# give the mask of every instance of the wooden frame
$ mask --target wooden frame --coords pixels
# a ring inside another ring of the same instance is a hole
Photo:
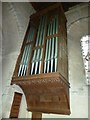
[[[14,97],[11,109],[10,116],[9,118],[18,118],[20,106],[22,97],[22,94],[17,92],[15,92],[14,95]]]
[[[69,89],[70,85],[68,81],[68,64],[67,45],[67,39],[66,28],[65,23],[66,25],[66,20],[62,7],[60,3],[58,3],[54,5],[39,12],[32,15],[30,21],[29,26],[26,33],[24,40],[19,57],[18,57],[14,73],[12,79],[11,84],[16,84],[20,86],[25,94],[27,103],[27,110],[30,111],[35,112],[33,113],[38,112],[43,113],[41,112],[47,113],[66,114],[70,114],[69,95]],[[58,53],[57,62],[58,60],[57,67],[58,65],[57,70],[56,72],[48,73],[44,73],[44,61],[45,57],[46,43],[50,38],[52,38],[56,37],[58,38]],[[31,44],[32,46],[31,56],[30,57],[27,71],[25,76],[18,76],[18,72],[21,59],[25,46]],[[34,55],[34,50],[38,50],[39,49],[42,48],[42,61],[41,65],[40,74],[38,74],[30,75],[30,71],[32,63],[33,53]],[[42,15],[47,16],[46,23],[45,34],[44,38],[44,42],[42,45],[36,46],[35,46],[39,21],[40,17],[44,16]],[[53,14],[57,14],[58,16],[59,23],[58,24],[58,33],[51,35],[48,36],[47,33],[47,25],[50,19],[52,18]],[[36,31],[33,38],[33,41],[26,43],[28,42],[26,42],[30,27],[33,25]],[[49,99],[49,95],[51,96]],[[38,20],[37,18],[38,16]]]

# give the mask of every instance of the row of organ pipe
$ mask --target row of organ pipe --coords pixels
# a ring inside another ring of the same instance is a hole
[[[44,73],[55,72],[57,71],[57,63],[58,49],[58,37],[52,37],[54,38],[47,39],[46,46],[45,58],[44,65]],[[55,34],[59,33],[58,32],[58,16],[55,16],[53,20],[48,24],[48,36]]]
[[[35,49],[34,51],[34,55],[33,55],[31,68],[30,75],[35,74],[40,74],[41,65],[42,59],[42,48],[38,48],[40,49]],[[36,42],[35,46],[39,46],[43,45],[44,41],[45,33],[46,19],[48,19],[44,16],[42,17],[41,17],[39,26],[37,35]]]
[[[53,37],[49,39],[46,39],[46,47],[45,52],[44,67],[43,66],[44,70],[43,71],[44,73],[55,72],[57,71],[57,64],[58,48],[58,37]],[[40,74],[41,69],[42,57],[43,49],[42,47],[38,47],[40,48],[34,49],[32,60],[31,62],[30,75],[35,74]],[[31,44],[27,44],[24,49],[22,57],[20,64],[18,75],[19,76],[25,76],[27,72],[28,65],[29,59],[30,61],[30,57],[32,46]],[[44,40],[46,33],[46,24],[47,18],[46,16],[42,16],[40,20],[40,23],[37,30],[37,35],[36,40],[35,47],[40,46],[42,46],[44,44]],[[48,23],[47,30],[47,36],[52,36],[50,35],[57,34],[58,32],[58,15],[57,15],[55,16],[54,16],[52,20]],[[31,28],[29,32],[27,37],[27,41],[26,41],[27,43],[32,41],[34,39],[35,31],[35,30]]]
[[[30,72],[31,76],[33,74],[40,74],[41,63],[42,61],[41,62],[42,56],[42,48],[39,49],[34,51],[34,54],[32,62],[31,73]]]
[[[31,44],[27,44],[24,48],[23,54],[21,60],[19,70],[18,72],[18,76],[25,76],[27,72],[28,64],[28,63],[30,59],[31,51],[32,47]],[[27,42],[26,40],[27,43],[33,40],[35,31],[32,27],[29,31],[29,33],[27,37]]]

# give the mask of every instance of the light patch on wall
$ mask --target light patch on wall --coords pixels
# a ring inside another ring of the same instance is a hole
[[[85,35],[87,36],[83,36],[81,39],[81,43],[82,55],[85,69],[86,80],[86,84],[89,85],[90,85],[90,74],[89,76],[90,72],[90,35]]]

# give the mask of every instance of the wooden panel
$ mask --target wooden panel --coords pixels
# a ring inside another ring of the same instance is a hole
[[[20,105],[21,103],[22,94],[20,93],[15,92],[13,101],[10,114],[10,118],[18,118]]]
[[[61,3],[57,3],[47,8],[42,10],[43,11],[36,12],[35,14],[31,15],[31,19],[34,19],[47,13],[50,11],[55,10],[56,10],[59,6],[61,10],[63,15],[64,15],[64,19],[66,19],[64,13],[63,9],[62,8]]]
[[[32,112],[32,120],[42,120],[42,113],[40,112]]]

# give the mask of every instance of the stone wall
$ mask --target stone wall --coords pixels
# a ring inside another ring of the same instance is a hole
[[[82,4],[72,8],[66,13],[65,12],[67,19],[67,30],[68,44],[68,48],[69,68],[69,81],[71,86],[70,91],[70,98],[71,114],[70,116],[66,115],[47,114],[43,114],[42,117],[45,118],[87,118],[88,116],[88,88],[86,85],[85,78],[84,67],[82,59],[81,52],[80,39],[84,36],[88,34],[88,7],[87,3],[84,3]],[[17,86],[16,85],[10,86],[10,83],[11,79],[15,66],[16,60],[20,51],[21,46],[26,29],[28,25],[29,17],[33,12],[35,12],[31,6],[30,3],[3,3],[3,67],[2,92],[3,100],[2,98],[3,104],[3,117],[9,117],[11,106],[13,100],[13,96],[15,91],[19,91],[19,92],[23,93],[21,89]],[[31,113],[28,113],[26,109],[27,109],[26,104],[25,97],[23,94],[23,97],[20,109],[19,117],[22,118],[31,118]]]
[[[35,12],[35,11],[30,4],[31,3],[17,3],[13,2],[15,3],[3,3],[2,10],[4,11],[2,12],[3,24],[2,22],[3,28],[2,34],[3,38],[3,60],[2,64],[3,66],[2,73],[3,71],[2,88],[2,102],[3,112],[2,117],[4,118],[8,118],[10,113],[11,106],[13,99],[14,93],[15,91],[23,93],[21,89],[17,86],[16,85],[10,86],[11,79],[12,77],[16,62],[17,58],[19,54],[20,50],[26,30],[28,25],[29,19],[31,14]],[[27,112],[27,108],[24,94],[23,97],[19,114],[19,117],[26,118],[29,113]]]
[[[0,109],[1,107],[0,114],[0,118],[1,120],[2,110],[2,100],[1,102],[2,96],[1,98],[2,94],[2,3],[0,1]]]

